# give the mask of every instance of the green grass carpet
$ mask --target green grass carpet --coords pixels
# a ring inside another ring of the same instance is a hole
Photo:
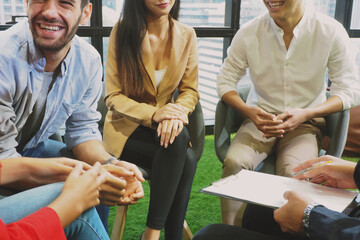
[[[220,202],[218,197],[200,193],[199,190],[207,186],[221,177],[221,164],[217,158],[214,150],[213,135],[210,135],[205,137],[205,145],[203,154],[200,160],[199,160],[197,169],[193,183],[192,190],[186,216],[187,222],[193,234],[194,234],[203,227],[212,223],[221,223]],[[145,195],[137,204],[129,207],[123,239],[126,240],[137,240],[145,229],[146,220],[149,201],[149,184],[145,181],[143,184]],[[115,207],[110,209],[109,224],[109,232],[111,233],[113,223],[116,211]],[[163,238],[163,232],[162,234],[162,240]]]

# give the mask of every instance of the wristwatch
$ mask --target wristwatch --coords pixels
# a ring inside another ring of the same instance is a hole
[[[306,236],[309,237],[309,233],[308,230],[309,226],[309,222],[310,214],[313,208],[320,205],[321,204],[319,204],[315,202],[311,202],[311,203],[307,205],[304,211],[303,218],[302,222],[303,222],[304,231]]]

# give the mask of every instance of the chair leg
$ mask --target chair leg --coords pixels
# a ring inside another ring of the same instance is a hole
[[[191,240],[193,237],[193,235],[186,221],[187,220],[184,220],[183,229],[183,240]]]
[[[114,220],[113,227],[111,235],[111,240],[122,240],[126,219],[127,214],[128,210],[128,205],[124,206],[118,206],[117,208],[116,215]]]

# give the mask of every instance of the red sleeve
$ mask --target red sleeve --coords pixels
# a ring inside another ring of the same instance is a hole
[[[57,214],[52,208],[44,207],[38,211],[16,222],[5,225],[3,221],[0,220],[0,240],[22,240],[26,239],[33,240],[66,240],[66,238],[59,218]]]

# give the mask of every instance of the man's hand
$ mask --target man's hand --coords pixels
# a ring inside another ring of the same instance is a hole
[[[118,203],[118,205],[122,205],[135,204],[139,201],[138,200],[144,197],[144,193],[141,182],[139,181],[134,177],[130,177],[126,178],[126,183],[127,183],[124,194],[120,199],[120,200]]]
[[[304,197],[300,195],[293,191],[289,191],[284,193],[284,198],[288,200],[286,204],[280,208],[274,211],[274,218],[276,222],[278,222],[283,232],[296,233],[300,233],[304,232],[302,220],[304,211],[307,205],[311,202],[310,199]]]
[[[121,167],[129,171],[134,173],[136,178],[141,182],[144,182],[145,180],[142,173],[136,165],[125,161],[117,160],[116,161],[112,161],[112,163],[110,164]],[[122,177],[127,177],[125,176],[119,176]]]
[[[280,119],[276,119],[278,118],[274,115],[269,113],[258,107],[248,107],[244,112],[244,114],[252,120],[256,126],[258,130],[259,130],[264,133],[263,137],[267,138],[276,137],[283,137],[284,131],[281,127],[277,127],[284,122]]]
[[[310,119],[311,119],[310,114],[308,109],[295,108],[278,115],[277,118],[278,119],[283,121],[283,123],[278,125],[275,129],[283,129],[285,133],[291,131],[295,129],[301,124]]]
[[[134,175],[132,176],[123,176],[126,181],[126,185],[125,189],[124,194],[120,199],[118,203],[118,205],[136,204],[135,203],[144,196],[144,193],[141,182],[144,182],[145,180],[143,177],[142,173],[136,165],[125,161],[121,161],[117,160],[112,162],[112,164],[122,167],[128,170],[129,171],[134,173]]]
[[[141,182],[145,181],[140,170],[138,169],[136,165],[123,161],[116,160],[109,164],[101,166],[108,174],[105,183],[101,187],[100,198],[101,204],[112,206],[120,204],[132,204],[136,203],[138,199],[142,198],[144,194]]]
[[[310,160],[307,161],[293,169],[295,173],[313,166],[315,164],[320,162],[324,162],[331,161],[330,163],[316,167],[308,171],[301,174],[295,176],[294,178],[299,179],[312,179],[309,181],[316,183],[324,183],[323,185],[337,188],[350,189],[356,189],[357,187],[354,181],[353,176],[355,169],[356,163],[340,159],[340,158],[327,155],[321,157]]]
[[[102,168],[102,172],[106,172],[106,179],[105,183],[101,185],[101,189],[99,198],[101,202],[101,204],[111,206],[117,205],[121,198],[125,193],[126,182],[125,177],[133,177],[134,173],[122,167],[117,166],[112,164],[107,164],[109,165],[103,165]]]

